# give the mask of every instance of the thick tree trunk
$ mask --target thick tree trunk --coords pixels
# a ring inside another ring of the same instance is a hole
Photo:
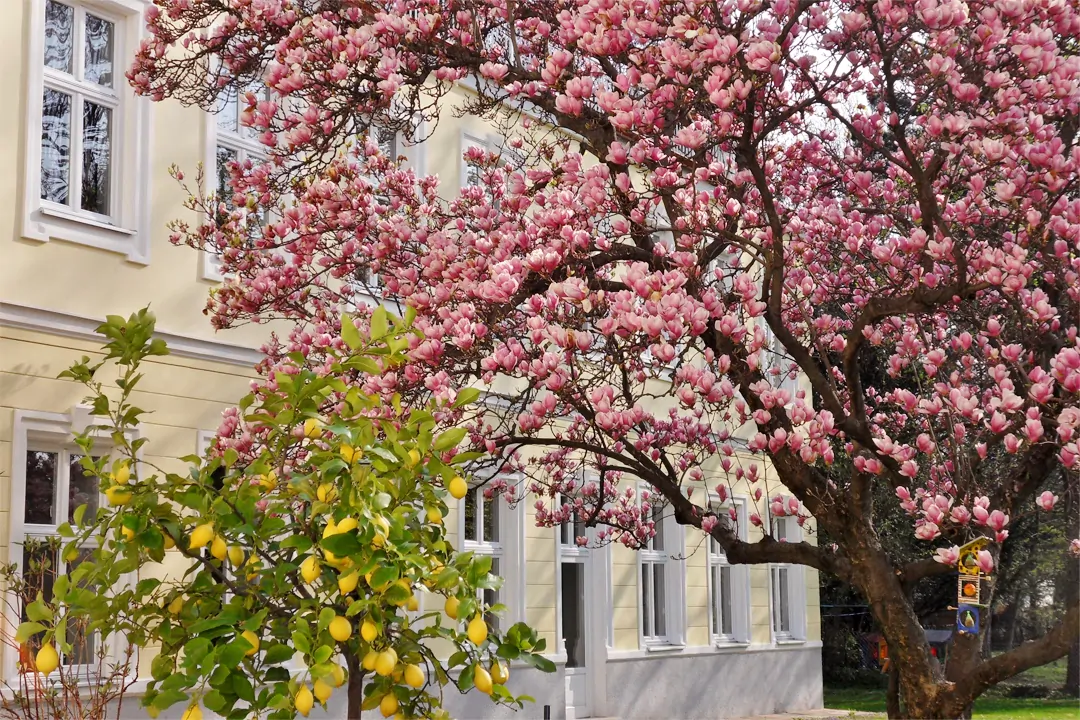
[[[900,695],[899,676],[896,663],[890,665],[888,676],[887,701],[887,715],[890,720],[898,720],[903,718],[903,713],[900,700]]]
[[[347,720],[360,720],[363,700],[363,686],[365,673],[357,656],[346,656],[349,674],[347,686]]]

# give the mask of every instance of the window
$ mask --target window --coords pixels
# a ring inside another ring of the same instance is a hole
[[[748,595],[749,587],[747,567],[743,565],[728,565],[726,553],[720,543],[710,537],[707,544],[708,558],[708,581],[710,633],[714,644],[744,643],[749,641]],[[746,508],[743,499],[735,499],[727,503],[710,502],[710,508],[722,521],[730,526],[737,525],[730,520],[730,508],[735,507],[736,511],[738,535],[745,540],[746,526]]]
[[[491,558],[491,574],[501,576],[503,565],[503,547],[501,543],[502,528],[501,515],[504,510],[498,497],[486,500],[483,487],[473,487],[462,500],[464,517],[462,528],[464,549],[479,555],[485,555]],[[502,603],[501,590],[483,589],[480,596],[485,605],[491,606]],[[489,612],[485,617],[491,627],[499,628],[499,617]]]
[[[643,641],[646,646],[681,644],[683,631],[683,594],[684,572],[682,558],[683,546],[681,530],[670,513],[664,513],[665,505],[658,503],[649,507],[655,526],[655,533],[638,552],[640,572],[640,628]]]
[[[136,98],[123,77],[125,59],[136,49],[143,0],[99,0],[92,3],[75,0],[31,0],[30,82],[26,182],[24,236],[41,241],[59,238],[126,254],[130,260],[146,263],[149,250],[147,228],[149,189],[147,100]]]
[[[805,636],[805,602],[802,584],[803,574],[801,566],[786,564],[771,564],[770,569],[771,622],[774,639],[781,641],[802,640]],[[772,517],[770,525],[773,538],[781,542],[797,542],[801,540],[801,531],[795,518],[791,517]]]
[[[240,92],[229,86],[219,99],[219,109],[209,118],[208,150],[211,155],[207,160],[206,167],[213,169],[213,176],[209,179],[217,207],[222,210],[218,215],[219,222],[236,209],[231,181],[232,166],[245,167],[246,163],[258,164],[266,160],[266,149],[259,139],[257,130],[242,125],[241,116],[247,106],[247,93],[253,93],[259,101],[270,99],[270,90],[263,83],[257,82]],[[220,257],[214,253],[204,251],[201,274],[202,279],[222,281]],[[268,219],[265,215],[245,217],[251,243],[262,234],[262,229]]]
[[[766,344],[763,350],[764,356],[762,371],[768,381],[772,385],[786,390],[790,393],[791,401],[795,400],[795,395],[799,388],[798,374],[792,377],[791,367],[793,363],[789,358],[784,347],[772,330],[762,318],[762,323],[766,338]]]
[[[482,138],[478,136],[466,133],[462,135],[461,150],[462,163],[460,180],[462,189],[469,187],[479,186],[483,185],[483,176],[485,169],[476,163],[466,159],[464,153],[470,148],[479,148],[485,152],[498,154],[497,166],[502,167],[511,162],[516,163],[520,158],[519,153],[513,149],[506,146],[503,139],[495,135],[490,135]]]
[[[18,567],[26,584],[24,596],[5,608],[6,620],[13,627],[26,619],[24,606],[40,592],[48,599],[56,578],[70,573],[94,552],[96,544],[91,542],[81,547],[74,557],[64,557],[58,527],[65,523],[75,524],[78,507],[86,506],[83,517],[90,519],[105,502],[99,490],[99,481],[83,467],[84,456],[73,440],[73,434],[86,414],[81,408],[68,415],[16,411],[12,447],[13,466],[9,547],[18,549],[8,559]],[[106,643],[102,637],[72,621],[68,626],[66,640],[74,646],[72,652],[63,654],[61,660],[68,672],[89,682],[111,664],[123,660],[111,650],[116,642]],[[19,662],[33,656],[38,649],[32,638],[26,645],[16,648],[5,645],[3,651],[3,678],[16,677]]]
[[[559,645],[556,652],[565,656],[567,669],[585,666],[586,636],[586,567],[590,551],[588,546],[579,545],[577,538],[588,537],[588,530],[582,517],[575,511],[570,518],[557,527],[559,588]],[[561,498],[556,498],[552,507],[559,508],[563,502]]]

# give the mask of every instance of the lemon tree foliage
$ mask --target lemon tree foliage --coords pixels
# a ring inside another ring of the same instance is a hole
[[[68,654],[63,624],[77,617],[102,634],[156,650],[144,703],[152,714],[176,704],[186,705],[185,720],[198,720],[204,707],[230,718],[290,718],[337,698],[352,719],[375,707],[386,717],[448,717],[442,706],[446,693],[480,690],[495,702],[518,707],[532,698],[514,696],[506,687],[510,660],[551,671],[543,639],[521,622],[500,633],[486,624],[484,614],[505,609],[481,604],[481,591],[499,586],[489,558],[454,551],[444,526],[446,488],[459,488],[465,464],[478,456],[455,451],[464,431],[434,432],[436,407],[408,409],[366,394],[347,381],[358,372],[388,371],[401,364],[413,330],[410,322],[384,314],[368,335],[344,332],[346,347],[318,374],[297,364],[277,374],[273,390],[245,397],[238,406],[251,446],[188,459],[185,475],[162,471],[140,457],[146,439],[132,433],[145,413],[131,402],[147,358],[168,353],[164,343],[152,337],[155,318],[145,310],[128,318],[112,317],[98,330],[107,338],[103,360],[84,359],[62,375],[86,384],[97,424],[77,438],[88,459],[103,432],[112,441],[109,455],[86,461],[107,500],[95,513],[82,506],[63,530],[65,554],[84,553],[71,581],[35,603],[51,612],[33,612],[19,635],[42,637],[42,647]],[[466,390],[456,404],[474,401],[477,394]],[[100,380],[111,371],[113,384]]]

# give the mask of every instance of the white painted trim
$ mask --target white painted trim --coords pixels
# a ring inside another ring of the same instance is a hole
[[[85,431],[92,418],[88,406],[75,405],[67,414],[18,409],[14,412],[12,436],[10,501],[9,508],[9,532],[6,563],[16,565],[16,572],[22,571],[22,551],[17,549],[22,547],[27,534],[25,519],[26,456],[33,441],[70,449],[74,442],[74,433]],[[18,676],[18,651],[12,644],[4,643],[0,653],[0,679],[10,684]],[[13,637],[21,621],[13,607],[6,603],[0,611],[0,625],[7,637]],[[93,437],[103,440],[112,448],[112,441],[108,433],[99,429],[93,433]],[[121,635],[111,635],[103,641],[114,648],[124,640]],[[62,511],[66,509],[61,502],[57,507],[56,526],[65,522]],[[138,437],[138,429],[124,431],[130,441]],[[132,660],[132,667],[138,672],[138,649]],[[134,575],[124,575],[122,582],[134,581]],[[141,466],[141,450],[135,455]],[[113,655],[112,659],[119,662],[119,655]],[[137,468],[137,476],[141,474],[141,468]]]
[[[94,330],[105,321],[99,319],[15,303],[0,301],[0,329],[4,327],[32,331],[40,331],[63,337],[102,344],[105,339]],[[154,336],[165,339],[173,356],[251,368],[265,357],[259,350],[234,344],[205,340],[159,330]]]
[[[129,262],[145,265],[150,263],[151,237],[150,222],[151,176],[150,155],[152,124],[149,98],[137,96],[124,77],[126,58],[137,48],[144,33],[143,14],[148,0],[65,0],[68,4],[80,6],[110,15],[117,21],[114,54],[114,70],[116,89],[120,102],[113,129],[114,151],[111,182],[117,226],[111,227],[97,216],[76,212],[50,211],[49,203],[40,198],[42,94],[44,89],[45,69],[43,65],[45,0],[28,0],[27,71],[27,98],[23,119],[26,156],[23,171],[21,237],[43,243],[56,239],[89,246],[125,255]]]
[[[636,562],[637,613],[638,617],[638,647],[643,650],[651,646],[664,647],[670,646],[678,648],[685,645],[686,629],[686,575],[685,546],[686,528],[678,524],[672,513],[666,512],[661,519],[665,548],[660,551],[645,551],[640,549],[635,552]],[[664,562],[665,570],[665,632],[662,639],[647,641],[644,632],[642,570],[642,552],[659,552],[667,556]],[[641,481],[638,486],[638,503],[640,507],[642,490],[648,490],[651,498],[664,499],[658,490]]]
[[[801,645],[806,643],[807,616],[805,579],[805,566],[796,564],[780,563],[768,563],[769,611],[769,619],[770,637],[774,645]],[[777,599],[774,595],[773,568],[786,568],[788,573],[790,632],[782,636],[777,636],[773,612]],[[774,520],[782,520],[786,533],[794,535],[784,540],[794,542],[801,542],[803,538],[802,528],[795,517],[787,516],[780,518],[773,518],[767,507],[768,527],[771,533]],[[789,496],[783,494],[782,498],[786,502]]]
[[[787,642],[780,644],[749,644],[727,645],[720,647],[710,645],[698,646],[686,646],[672,649],[668,652],[664,653],[664,657],[689,657],[709,655],[745,654],[767,652],[790,652],[821,648],[821,641],[807,641],[803,642]],[[608,662],[620,662],[657,659],[656,654],[646,650],[608,650]]]
[[[752,631],[751,606],[751,593],[749,573],[749,566],[744,564],[726,564],[730,569],[729,575],[733,586],[732,595],[732,638],[726,638],[718,633],[713,625],[714,610],[713,605],[714,601],[711,578],[712,568],[712,560],[711,541],[706,537],[706,585],[708,601],[709,629],[711,642],[719,647],[734,646],[743,646],[749,643]],[[720,505],[725,508],[734,505],[737,513],[737,533],[740,540],[746,542],[748,537],[748,498],[743,495],[733,495],[725,502]],[[707,490],[706,500],[707,504],[720,503],[719,498],[712,490]]]

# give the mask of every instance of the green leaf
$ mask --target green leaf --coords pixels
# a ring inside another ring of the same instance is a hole
[[[35,635],[48,629],[46,626],[38,622],[23,622],[18,628],[15,637],[16,643],[23,643],[27,641]]]
[[[387,334],[389,327],[388,312],[381,304],[372,314],[370,320],[370,334],[372,339],[378,339],[382,338]]]
[[[216,712],[222,709],[226,706],[227,702],[223,695],[219,691],[215,689],[203,695],[201,699],[202,704],[208,709]]]
[[[541,655],[530,653],[526,653],[521,655],[519,659],[523,662],[537,669],[547,673],[554,672],[556,668],[555,664],[550,660]]]
[[[433,444],[433,451],[441,453],[455,447],[464,439],[468,431],[466,428],[458,427],[446,431],[440,434],[435,440]]]
[[[480,397],[480,389],[469,387],[459,391],[456,399],[453,405],[456,409],[473,403]]]
[[[326,663],[330,659],[334,652],[334,648],[328,645],[323,645],[316,649],[312,656],[312,658],[315,664],[319,664]]]
[[[39,592],[36,599],[31,603],[25,607],[26,614],[29,620],[38,622],[43,621],[52,621],[54,616],[53,611],[44,603],[41,592]]]
[[[153,701],[152,706],[158,709],[165,709],[179,702],[185,702],[189,699],[187,693],[172,689],[166,689],[159,692]],[[172,676],[183,680],[183,676],[178,674]]]
[[[332,535],[320,541],[320,546],[324,549],[339,557],[347,557],[359,552],[364,548],[358,539],[355,532],[349,530],[349,532]]]
[[[354,351],[360,350],[364,344],[364,340],[356,326],[353,317],[348,314],[343,314],[341,321],[341,337],[349,348]]]
[[[395,605],[402,604],[407,601],[410,595],[410,591],[401,585],[395,583],[387,589],[383,596],[384,602]]]
[[[249,702],[255,702],[255,695],[253,686],[249,678],[242,672],[232,673],[232,682],[233,688],[237,696],[242,700]]]
[[[83,519],[87,510],[87,504],[82,504],[77,508],[73,514],[73,521],[77,527],[83,525]]]
[[[292,647],[284,644],[276,644],[269,647],[265,652],[263,657],[265,664],[274,665],[287,661],[293,658],[295,651]]]
[[[399,576],[399,571],[397,565],[384,565],[376,569],[372,575],[371,582],[371,586],[375,588],[379,588],[390,584],[397,580]]]

